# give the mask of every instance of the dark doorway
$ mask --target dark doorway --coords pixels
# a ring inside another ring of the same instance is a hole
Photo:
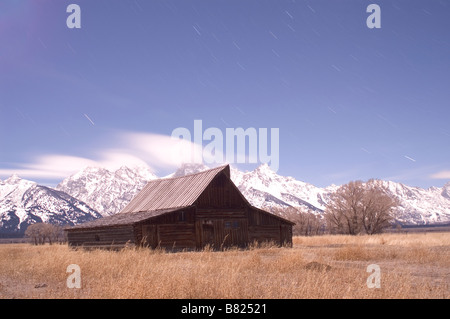
[[[214,243],[214,226],[212,221],[204,221],[202,224],[202,246],[204,247],[209,244],[210,245],[212,246]]]

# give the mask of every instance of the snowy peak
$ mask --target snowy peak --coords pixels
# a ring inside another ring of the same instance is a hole
[[[254,172],[260,175],[271,176],[269,175],[274,175],[276,174],[270,167],[266,162],[255,169]]]
[[[131,184],[134,180],[139,179],[137,180],[143,179],[148,181],[159,178],[151,172],[150,168],[146,167],[138,166],[140,167],[135,167],[129,168],[131,167],[122,166],[117,170],[113,172],[109,172],[112,173],[119,179],[128,180]]]
[[[23,180],[16,174],[14,174],[10,176],[5,182],[5,184],[14,185],[20,184],[19,183]]]
[[[0,184],[0,201],[6,197],[13,201],[20,201],[26,191],[31,187],[35,186],[37,184],[34,182],[23,179],[21,179],[18,175],[14,174],[5,181],[4,183]]]
[[[0,233],[13,234],[21,235],[30,224],[40,222],[47,222],[62,225],[73,225],[100,217],[98,213],[89,207],[84,203],[74,198],[69,195],[38,184],[34,182],[21,179],[16,176],[12,176],[6,183],[0,184]]]
[[[389,181],[376,180],[375,183],[386,188],[388,194],[399,202],[399,205],[396,209],[396,220],[403,224],[414,224],[421,225],[425,224],[444,223],[450,222],[450,197],[447,197],[447,189],[445,185],[443,188],[432,187],[425,189],[405,185],[400,183]]]
[[[55,189],[67,193],[76,198],[81,200],[97,211],[103,216],[108,216],[117,213],[151,180],[157,178],[151,171],[149,167],[140,166],[130,167],[123,166],[114,172],[104,168],[92,167],[88,167],[73,175],[63,180]]]
[[[172,174],[168,176],[173,177],[177,177],[198,173],[209,169],[209,167],[203,164],[195,163],[184,163]]]
[[[298,181],[291,177],[280,176],[273,171],[266,163],[258,167],[254,170],[249,172],[242,172],[232,167],[231,170],[231,178],[251,204],[257,207],[268,209],[275,207],[301,207],[318,212],[322,212],[324,208],[324,198],[326,195],[326,191],[301,181]]]

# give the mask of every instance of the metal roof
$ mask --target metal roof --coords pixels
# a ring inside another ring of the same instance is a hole
[[[180,207],[176,208],[164,209],[159,210],[139,212],[135,212],[124,214],[117,214],[110,216],[104,217],[78,225],[73,226],[65,228],[67,230],[78,229],[99,228],[109,226],[116,226],[131,225],[138,222],[151,218],[186,208],[187,207]]]
[[[88,222],[68,228],[65,230],[96,228],[111,226],[130,225],[151,218],[186,208],[192,206],[198,198],[215,177],[223,172],[230,179],[230,171],[229,164],[202,172],[179,177],[154,180],[150,181],[131,201],[120,213]],[[236,188],[242,197],[252,208],[271,215],[283,221],[293,225],[294,223],[281,217],[250,205],[240,191]]]
[[[214,178],[219,174],[223,172],[230,178],[230,170],[229,165],[225,165],[198,173],[179,177],[153,180],[148,183],[131,201],[119,214],[158,210],[163,209],[167,209],[190,206],[194,203]]]

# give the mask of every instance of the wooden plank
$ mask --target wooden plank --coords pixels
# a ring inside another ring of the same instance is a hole
[[[158,243],[161,247],[169,248],[173,247],[182,248],[196,248],[195,228],[195,224],[163,224],[163,225],[157,225],[159,238]]]
[[[273,241],[277,243],[281,242],[280,241],[280,230],[279,226],[265,225],[261,226],[249,226],[249,241],[251,242],[255,241],[259,242],[266,241]]]
[[[130,242],[135,243],[133,227],[129,226],[125,226],[121,227],[102,228],[96,229],[82,229],[74,231],[68,232],[68,239],[69,245],[82,245],[87,242],[92,243],[96,243],[99,245],[108,245],[114,243],[123,243]]]
[[[196,201],[196,205],[201,208],[244,208],[247,204],[242,198],[242,196],[236,188],[231,184],[232,182],[225,176],[222,174],[216,177],[206,188]]]
[[[196,216],[197,220],[200,219],[238,219],[245,218],[247,217],[246,212],[246,211],[242,209],[236,210],[221,210],[207,209],[209,210],[201,209],[203,210],[198,210]]]

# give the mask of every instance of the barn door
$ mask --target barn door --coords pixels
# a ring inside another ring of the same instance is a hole
[[[158,233],[157,225],[143,225],[142,228],[142,245],[145,247],[156,248],[158,245],[158,236],[157,231]]]
[[[202,224],[202,237],[201,235],[202,243],[202,247],[204,247],[209,244],[209,245],[213,245],[214,243],[214,226],[212,222],[213,221],[205,220]]]

